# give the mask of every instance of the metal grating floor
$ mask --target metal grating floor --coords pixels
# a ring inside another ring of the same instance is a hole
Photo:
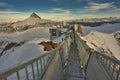
[[[79,58],[77,53],[77,49],[75,44],[71,44],[70,47],[70,49],[68,59],[66,63],[65,72],[64,71],[64,76],[63,80],[84,80],[82,76],[82,70],[79,63]]]

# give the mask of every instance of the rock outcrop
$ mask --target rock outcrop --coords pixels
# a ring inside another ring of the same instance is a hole
[[[48,42],[42,41],[44,42],[39,43],[39,45],[43,45],[44,47],[44,51],[48,51],[58,48],[60,48],[60,44],[52,42],[53,41],[46,41]]]
[[[81,34],[82,37],[83,35],[83,33],[80,25],[79,27],[78,25],[77,32]]]
[[[37,18],[41,19],[41,17],[39,17],[36,13],[32,13],[30,16],[30,18]]]

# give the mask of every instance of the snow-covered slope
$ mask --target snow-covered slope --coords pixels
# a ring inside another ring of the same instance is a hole
[[[49,40],[49,27],[37,27],[39,28],[34,28],[27,30],[23,32],[17,32],[9,34],[7,33],[0,33],[0,37],[1,47],[5,47],[7,44],[15,42],[13,43],[20,43],[21,41],[25,42],[25,43],[21,45],[16,47],[12,47],[12,48],[4,52],[2,56],[0,58],[0,70],[4,70],[8,68],[12,67],[21,63],[24,61],[25,61],[34,57],[38,56],[43,53],[44,53],[43,48],[44,47],[39,46],[38,43],[41,43],[39,42]],[[0,52],[4,51],[2,50],[4,49],[0,49]]]
[[[5,53],[1,52],[4,50],[7,55],[9,52],[13,52],[12,51],[8,51],[7,54],[4,48],[9,44],[11,45],[6,48],[9,48],[9,49],[6,50],[10,50],[10,48],[10,47],[15,47],[13,46],[22,42],[26,43],[26,42],[34,40],[36,38],[40,39],[41,38],[49,39],[49,27],[37,27],[39,28],[34,28],[27,30],[23,32],[17,32],[9,34],[7,33],[0,33],[0,53],[1,51],[0,55]],[[15,43],[16,44],[11,44],[11,43]],[[11,49],[12,50],[12,48]]]
[[[104,52],[108,52],[108,55],[113,56],[120,60],[120,46],[119,46],[117,41],[116,40],[113,35],[105,33],[103,33],[95,31],[91,31],[89,34],[84,37],[86,40],[88,45],[92,48],[98,51]]]
[[[34,28],[21,32],[17,32],[9,34],[7,33],[0,33],[0,43],[1,41],[0,45],[2,42],[2,46],[0,47],[5,47],[7,44],[15,42],[15,43],[19,43],[23,41],[25,43],[21,45],[16,47],[12,46],[14,47],[9,46],[12,48],[6,51],[5,52],[0,58],[0,71],[4,71],[9,69],[10,68],[20,64],[24,62],[25,61],[30,60],[32,58],[39,56],[44,53],[45,53],[44,49],[42,48],[44,47],[38,44],[39,43],[42,41],[48,41],[49,39],[49,28],[51,27],[37,27],[39,28]],[[58,38],[53,41],[59,43],[63,42],[62,38],[63,40],[65,37],[65,35],[63,35]],[[2,51],[2,49],[0,49],[1,53]],[[4,45],[3,43],[4,41]]]
[[[0,71],[3,71],[15,66],[16,66],[24,62],[25,61],[29,60],[35,57],[39,56],[44,53],[45,53],[44,48],[43,50],[43,46],[37,44],[40,43],[42,41],[46,41],[47,39],[42,38],[40,39],[35,39],[31,41],[26,43],[20,47],[12,53],[6,54],[2,56],[1,55],[0,62]]]
[[[37,27],[39,28],[34,28],[27,30],[23,32],[17,32],[9,34],[7,33],[0,33],[0,40],[5,40],[17,42],[20,41],[29,41],[35,38],[44,38],[49,39],[49,28],[51,27]]]

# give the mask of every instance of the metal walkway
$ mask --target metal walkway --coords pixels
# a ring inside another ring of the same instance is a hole
[[[82,69],[81,69],[79,60],[78,53],[75,42],[74,44],[72,44],[70,45],[70,49],[67,62],[66,63],[65,71],[64,76],[64,80],[83,80],[82,77]]]

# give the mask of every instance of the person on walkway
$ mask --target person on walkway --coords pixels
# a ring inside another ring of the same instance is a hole
[[[75,43],[74,42],[74,38],[72,36],[71,38],[71,44]]]

